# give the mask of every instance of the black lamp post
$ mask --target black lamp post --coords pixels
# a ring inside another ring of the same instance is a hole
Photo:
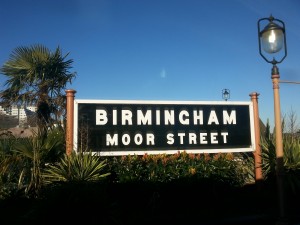
[[[228,89],[223,89],[222,92],[222,97],[226,102],[229,98],[230,100],[230,90]]]
[[[258,30],[259,52],[266,62],[271,63],[273,66],[271,72],[271,77],[273,85],[274,105],[275,126],[276,148],[276,161],[277,165],[276,167],[277,181],[278,195],[280,215],[280,220],[284,221],[286,216],[285,205],[284,180],[283,144],[282,138],[281,115],[280,105],[279,86],[280,79],[279,70],[277,65],[283,61],[287,55],[286,36],[285,29],[285,25],[283,21],[276,19],[272,15],[268,18],[263,18],[258,20]],[[268,23],[262,31],[261,29],[262,23]],[[275,59],[274,53],[275,55],[280,59]]]

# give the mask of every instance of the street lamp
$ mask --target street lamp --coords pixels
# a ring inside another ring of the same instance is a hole
[[[273,66],[271,72],[271,77],[273,85],[274,105],[275,126],[276,148],[276,161],[277,165],[276,169],[278,190],[278,195],[280,215],[280,219],[284,220],[286,216],[285,207],[284,180],[283,144],[282,138],[281,115],[280,105],[279,86],[279,82],[280,77],[279,72],[277,65],[283,61],[287,55],[286,36],[285,29],[285,25],[283,21],[276,19],[272,15],[268,18],[263,18],[258,20],[258,29],[259,51],[260,54],[266,62],[271,63]],[[262,23],[269,23],[261,30]],[[280,59],[275,59],[274,54],[279,58]],[[274,57],[272,59],[268,58],[272,56]]]
[[[222,98],[225,99],[226,102],[229,98],[230,100],[230,90],[228,89],[223,89],[222,92]]]

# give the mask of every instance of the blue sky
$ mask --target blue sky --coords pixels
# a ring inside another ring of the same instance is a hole
[[[286,28],[288,57],[278,66],[282,80],[300,81],[300,1],[294,0],[101,0],[2,0],[0,10],[1,35],[0,50],[0,64],[3,65],[8,59],[11,52],[17,47],[41,44],[53,50],[59,45],[64,54],[69,53],[68,59],[74,59],[72,72],[77,72],[77,77],[68,88],[76,89],[76,99],[169,100],[177,100],[222,101],[222,89],[229,88],[231,96],[230,101],[250,101],[249,93],[259,92],[259,114],[264,123],[268,118],[273,125],[273,94],[271,78],[271,67],[258,53],[257,21],[261,18],[272,16],[285,22]],[[300,119],[300,85],[292,84],[280,84],[280,91],[282,115],[287,115],[292,109]],[[0,74],[0,87],[2,88],[6,78]]]

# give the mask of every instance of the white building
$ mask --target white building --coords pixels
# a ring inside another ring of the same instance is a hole
[[[6,108],[2,108],[4,107],[0,106],[0,114],[7,116],[11,116],[12,117],[17,118],[18,122],[19,125],[23,125],[27,123],[29,117],[35,115],[37,110],[37,107],[35,106],[28,106],[22,105],[20,106],[14,105],[11,106]]]

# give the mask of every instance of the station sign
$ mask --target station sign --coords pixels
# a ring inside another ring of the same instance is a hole
[[[204,101],[147,101],[125,100],[74,100],[74,146],[76,151],[81,150],[88,150],[103,156],[114,155],[129,155],[158,154],[172,154],[184,151],[188,153],[208,153],[231,152],[241,152],[254,151],[255,142],[253,112],[253,107],[252,102]]]

